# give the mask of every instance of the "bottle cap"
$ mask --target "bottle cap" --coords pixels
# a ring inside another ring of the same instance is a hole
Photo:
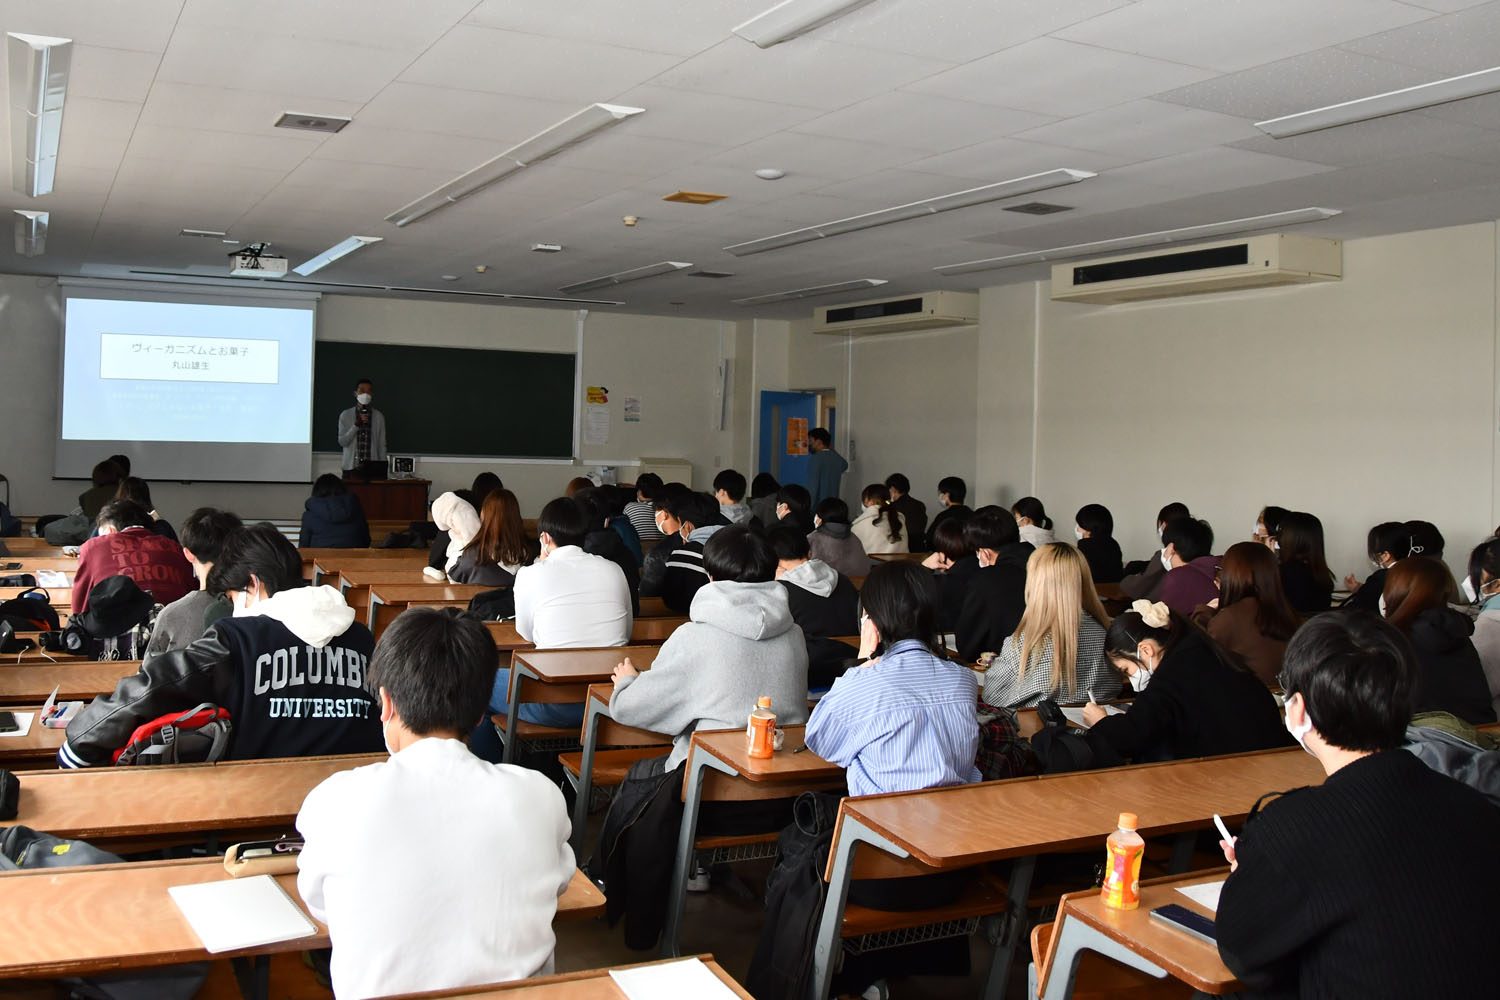
[[[1138,822],[1138,818],[1136,814],[1128,812],[1123,812],[1119,815],[1118,824],[1119,828],[1133,831],[1137,829]]]
[[[760,708],[764,708],[768,709],[772,707],[772,699],[768,696],[760,696],[757,701],[757,706]]]

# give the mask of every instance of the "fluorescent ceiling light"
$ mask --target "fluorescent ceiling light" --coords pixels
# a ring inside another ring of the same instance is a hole
[[[1302,209],[1086,243],[938,266],[932,270],[948,276],[998,269],[1064,258],[1071,258],[1127,249],[1257,231],[1324,220],[1341,214],[1340,210],[1312,207]]]
[[[826,24],[872,1],[870,0],[786,0],[732,29],[733,33],[764,49]]]
[[[598,103],[589,106],[538,134],[514,146],[387,216],[385,220],[403,227],[480,190],[518,170],[552,156],[597,132],[643,112],[641,108]]]
[[[842,292],[862,290],[883,285],[889,282],[885,279],[872,279],[866,278],[809,287],[731,300],[733,304],[743,306],[753,306],[820,296]]]
[[[1483,95],[1500,91],[1500,66],[1475,72],[1255,123],[1255,127],[1276,138],[1283,138]]]
[[[722,249],[738,257],[763,252],[957,209],[1005,199],[1071,184],[1096,176],[1093,172],[1071,169],[1058,169],[939,196],[734,245]]]
[[[34,257],[44,253],[50,212],[16,210],[14,214],[18,217],[15,223],[15,252],[25,257]]]
[[[293,269],[298,274],[305,276],[309,275],[353,252],[373,243],[381,242],[384,238],[365,236],[351,236]]]
[[[70,67],[72,43],[70,39],[8,32],[6,37],[12,172],[12,187],[19,193],[34,197],[50,193],[54,186],[64,107]]]
[[[691,262],[664,261],[657,263],[559,287],[558,291],[568,293],[581,292],[675,272],[694,266]]]

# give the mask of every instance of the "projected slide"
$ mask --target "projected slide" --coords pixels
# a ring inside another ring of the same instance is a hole
[[[65,288],[61,399],[55,475],[86,478],[95,463],[109,454],[125,453],[145,478],[195,480],[306,481],[312,464],[310,424],[315,313],[313,300],[237,297]]]

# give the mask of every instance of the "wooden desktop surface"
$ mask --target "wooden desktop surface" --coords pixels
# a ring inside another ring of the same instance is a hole
[[[93,661],[60,657],[58,663],[24,662],[20,664],[0,663],[0,706],[41,704],[55,687],[59,687],[58,700],[90,700],[100,694],[112,692],[120,680],[137,672],[140,667],[140,661]]]
[[[40,702],[5,710],[20,713],[29,713],[33,715],[28,733],[24,736],[0,735],[0,767],[9,769],[47,767],[54,766],[57,752],[65,739],[66,729],[50,729],[42,725],[40,717]]]
[[[46,591],[51,605],[54,609],[65,610],[71,607],[71,586],[67,587],[43,587],[39,588],[23,587],[0,587],[0,601],[16,598],[28,590],[39,589]]]
[[[389,1000],[435,1000],[439,998],[471,998],[475,1000],[498,998],[505,1000],[628,1000],[627,996],[614,981],[608,969],[593,969],[516,981],[504,985],[402,995]],[[696,957],[737,997],[752,1000],[750,996],[711,956],[705,954]],[[617,967],[621,970],[639,968],[662,963],[654,962]],[[663,960],[674,963],[682,959]]]
[[[466,604],[476,594],[492,589],[483,585],[423,583],[398,583],[375,584],[370,587],[371,599],[388,606],[404,605],[419,602],[439,601]]]
[[[615,666],[628,657],[638,670],[648,670],[662,647],[654,645],[581,649],[518,650],[512,659],[517,663],[524,663],[530,672],[545,683],[600,683],[611,680]]]
[[[387,759],[385,753],[173,766],[133,767],[22,773],[19,777],[21,788],[19,814],[15,822],[60,836],[99,842],[221,831],[290,828],[308,792],[331,774]]]
[[[76,570],[79,564],[77,557],[66,557],[62,555],[18,553],[0,557],[0,565],[7,565],[13,563],[20,563],[22,568],[11,570],[0,570],[0,576],[45,571],[66,572],[70,577]]]
[[[1038,853],[1039,845],[1048,851],[1097,846],[1116,828],[1120,812],[1136,812],[1145,837],[1197,828],[1215,812],[1232,824],[1246,816],[1257,800],[1267,792],[1321,784],[1325,775],[1316,760],[1298,748],[1004,781],[844,800],[844,811],[899,846],[930,868],[954,868]]]
[[[775,752],[771,758],[753,758],[749,756],[745,729],[699,731],[692,736],[692,750],[706,752],[728,765],[743,778],[752,782],[776,783],[825,780],[836,778],[844,772],[842,768],[825,760],[809,750],[798,750],[805,746],[805,725],[784,726],[784,749]]]

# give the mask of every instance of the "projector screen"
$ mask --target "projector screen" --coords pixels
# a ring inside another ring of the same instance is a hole
[[[131,457],[133,474],[152,480],[307,482],[311,472],[310,426],[316,298],[312,296],[243,296],[91,287],[71,284],[63,286],[64,322],[59,430],[54,472],[57,477],[88,478],[95,463],[117,452]]]

